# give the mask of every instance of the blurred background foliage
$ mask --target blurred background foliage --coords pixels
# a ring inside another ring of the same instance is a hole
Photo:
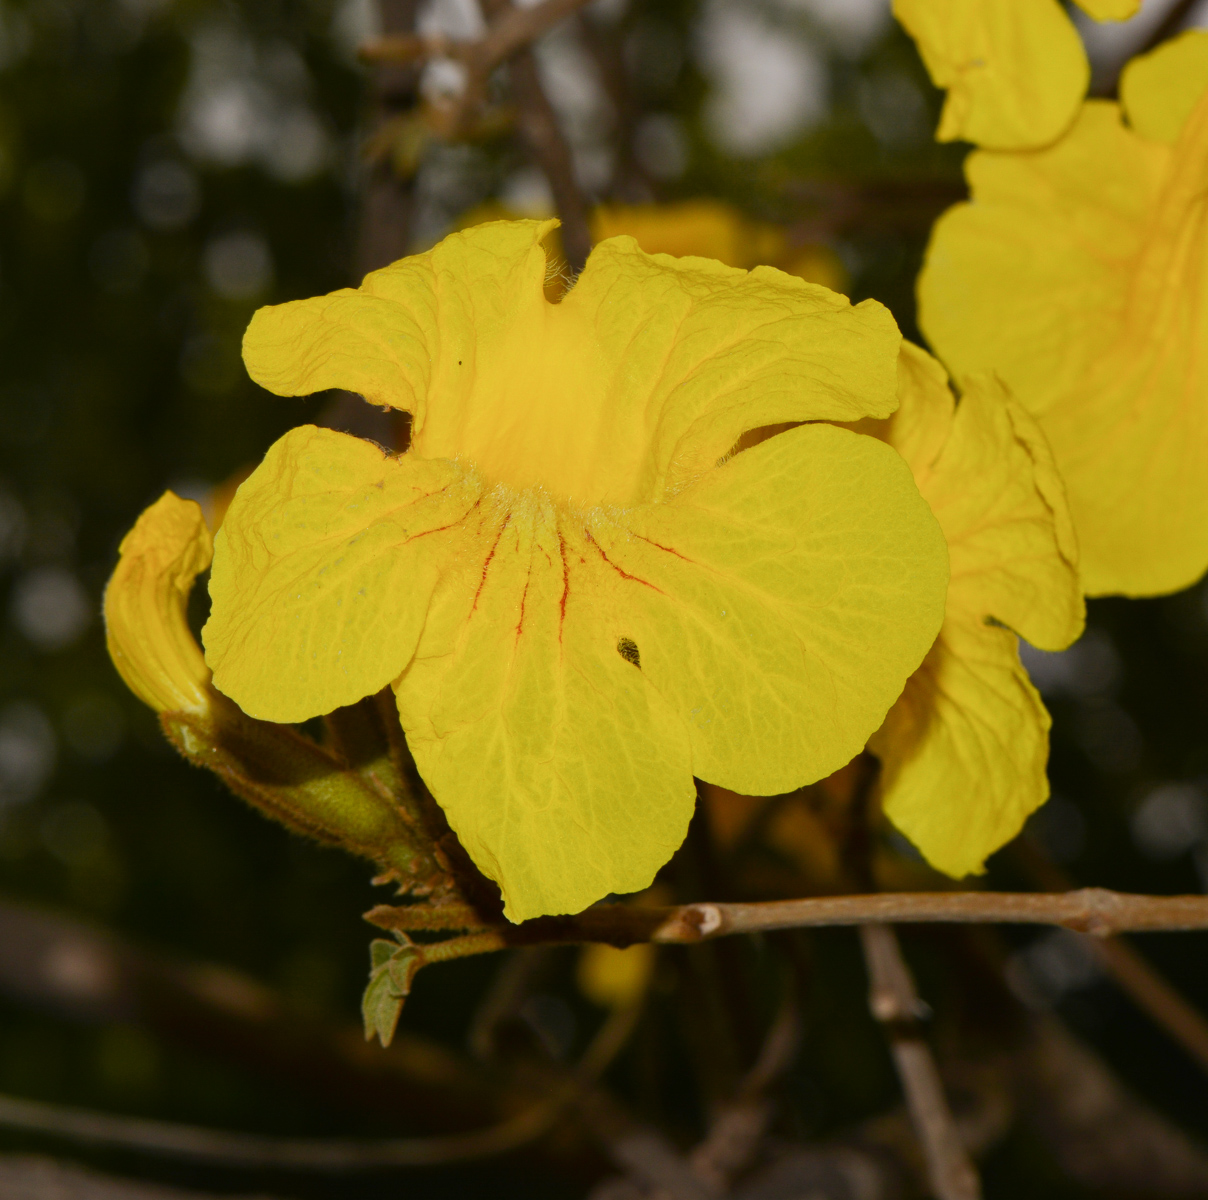
[[[173,756],[150,714],[122,687],[105,654],[99,599],[122,535],[165,486],[206,503],[213,488],[256,461],[282,430],[320,415],[327,398],[275,399],[248,382],[238,357],[241,333],[255,307],[353,284],[367,79],[354,48],[375,29],[371,0],[2,0],[0,33],[0,895],[99,923],[164,956],[220,963],[262,981],[305,1018],[347,1025],[356,1019],[370,935],[359,914],[378,899],[363,865],[285,834]],[[939,101],[884,0],[594,0],[582,21],[559,25],[537,48],[543,78],[573,149],[580,184],[593,200],[634,203],[715,196],[784,229],[792,245],[825,245],[839,257],[854,299],[878,297],[915,337],[912,288],[931,218],[961,194],[961,149],[931,142]],[[1159,601],[1093,603],[1087,635],[1065,654],[1028,656],[1054,714],[1053,797],[1030,831],[1075,881],[1143,892],[1203,891],[1208,881],[1208,595],[1203,586]],[[232,1129],[295,1134],[394,1134],[407,1128],[228,1055],[208,1054],[122,1014],[86,1022],[26,994],[11,962],[0,971],[0,1092]],[[835,932],[796,937],[790,958],[802,965],[805,1047],[789,1079],[785,1137],[816,1138],[891,1107],[897,1087],[883,1041],[863,1006],[865,984],[853,935]],[[1208,1138],[1208,1079],[1118,993],[1072,934],[1006,934],[1007,977],[1032,1008],[1055,1009],[1153,1105]],[[260,1189],[284,1196],[583,1196],[600,1164],[573,1158],[562,1172],[515,1157],[498,1164],[341,1179],[228,1172],[73,1150],[111,1168],[219,1191]],[[425,249],[477,207],[492,201],[520,214],[549,211],[549,188],[504,129],[464,143],[421,137],[410,144],[411,249]],[[615,1077],[640,1110],[687,1137],[702,1119],[689,1087],[651,1081],[659,1068],[674,1078],[685,995],[657,975],[651,1014]],[[498,961],[489,957],[424,972],[403,1016],[404,1028],[459,1046]],[[1081,1196],[1028,1133],[1011,1133],[984,1165],[988,1195]],[[599,1016],[574,988],[574,950],[549,960],[531,1018],[554,1047],[578,1045]],[[907,943],[939,1022],[978,1023],[979,1011],[936,933]],[[1191,1000],[1208,1009],[1204,935],[1149,937],[1144,950]],[[1117,67],[1170,7],[1156,0],[1128,27],[1090,30],[1098,90],[1109,94]],[[435,0],[421,11],[421,29],[472,32],[473,12],[457,0]],[[1010,848],[993,860],[990,885],[1035,886]],[[0,1148],[51,1151],[53,1143],[0,1132]],[[765,945],[733,947],[758,979]],[[668,977],[689,969],[677,949]],[[982,1010],[987,1038],[997,1014]]]

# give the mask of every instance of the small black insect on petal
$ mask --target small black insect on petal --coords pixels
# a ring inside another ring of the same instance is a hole
[[[617,650],[621,657],[636,667],[641,668],[639,648],[632,639],[625,637],[621,637],[617,644]]]

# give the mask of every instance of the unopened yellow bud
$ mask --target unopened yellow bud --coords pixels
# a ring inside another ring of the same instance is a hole
[[[109,653],[122,678],[137,696],[157,711],[200,713],[208,711],[210,672],[186,621],[187,601],[196,576],[210,565],[213,544],[199,505],[168,491],[144,512],[120,544],[119,561],[105,592],[104,609]]]

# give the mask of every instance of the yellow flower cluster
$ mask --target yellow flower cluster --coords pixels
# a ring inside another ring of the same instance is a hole
[[[1129,64],[1121,78],[1120,103],[1092,99],[1082,104],[1068,133],[1049,147],[1019,153],[975,152],[966,163],[972,199],[948,211],[935,228],[918,288],[921,326],[942,360],[957,373],[994,370],[1039,421],[1065,480],[1081,549],[1085,591],[1148,596],[1194,583],[1208,567],[1208,310],[1205,182],[1208,178],[1208,31],[1189,31]]]
[[[975,873],[1045,799],[1048,716],[1018,659],[1018,638],[1057,651],[1082,632],[1085,592],[1152,593],[1185,585],[1208,569],[1208,404],[1204,179],[1208,158],[1208,34],[1187,34],[1129,65],[1118,103],[1084,100],[1087,60],[1058,0],[895,0],[947,102],[938,136],[979,142],[968,166],[972,197],[938,222],[919,284],[922,326],[940,360],[903,341],[888,311],[761,262],[790,266],[783,237],[715,204],[596,212],[597,246],[576,283],[556,303],[545,292],[550,221],[485,222],[365,278],[361,287],[258,311],[243,343],[248,372],[266,389],[286,396],[342,388],[411,415],[412,444],[401,454],[313,425],[287,432],[238,490],[214,541],[204,664],[183,620],[188,587],[210,558],[210,537],[197,511],[168,494],[127,537],[106,601],[111,651],[128,684],[157,710],[190,710],[216,688],[252,719],[298,723],[390,688],[418,769],[477,868],[497,882],[512,920],[580,910],[608,893],[642,890],[681,843],[695,804],[695,778],[741,794],[783,793],[836,772],[866,748],[880,759],[883,810],[941,871]],[[1133,0],[1078,0],[1097,19],[1130,16]]]

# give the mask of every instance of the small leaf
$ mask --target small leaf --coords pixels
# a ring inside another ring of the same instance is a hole
[[[373,974],[363,996],[362,1009],[366,1040],[370,1042],[376,1034],[384,1047],[391,1044],[403,1004],[403,998],[396,994],[388,972],[384,970]]]
[[[375,939],[370,943],[371,963],[371,975],[378,973],[379,969],[385,966],[398,948],[396,943],[382,939]]]
[[[371,964],[370,979],[362,999],[362,1010],[366,1040],[371,1040],[376,1034],[385,1048],[393,1039],[405,998],[409,994],[414,976],[424,962],[419,949],[404,936],[397,935],[404,944],[400,945],[381,939],[376,939],[370,944]]]
[[[424,964],[418,949],[412,946],[398,948],[387,964],[386,969],[396,992],[402,998],[409,994],[416,972]]]

